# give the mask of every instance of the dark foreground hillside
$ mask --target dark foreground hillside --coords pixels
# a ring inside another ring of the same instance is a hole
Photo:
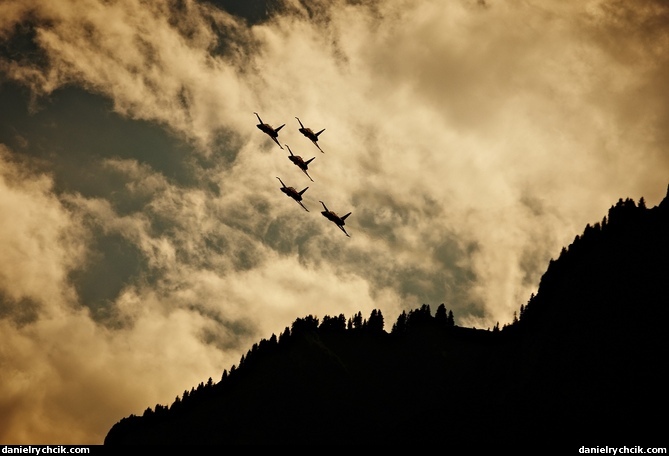
[[[434,311],[427,305],[399,317],[389,332],[384,329],[383,315],[375,310],[366,320],[359,314],[347,321],[344,316],[299,318],[282,335],[258,342],[219,382],[198,385],[168,406],[157,405],[140,416],[128,416],[111,427],[104,444],[309,444],[433,445],[441,449],[520,449],[543,455],[561,451],[576,455],[580,447],[667,446],[666,413],[669,405],[667,387],[669,279],[669,195],[654,209],[628,199],[615,204],[601,223],[589,226],[547,268],[536,295],[520,308],[517,321],[500,329],[478,330],[457,326],[442,304]]]

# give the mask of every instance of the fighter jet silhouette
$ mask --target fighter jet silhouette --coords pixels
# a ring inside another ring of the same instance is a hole
[[[314,157],[306,161],[300,156],[293,154],[289,146],[286,143],[286,145],[291,155],[287,157],[306,174],[313,183],[313,180],[307,172],[309,163],[315,159]]]
[[[352,213],[350,212],[340,217],[334,212],[328,209],[323,201],[319,201],[323,206],[325,210],[320,213],[329,220],[336,224],[340,230],[342,230],[347,237],[351,237],[346,231],[344,227],[345,223],[345,219]]]
[[[313,132],[311,128],[305,128],[299,118],[295,117],[298,121],[300,125],[299,131],[306,137],[311,140],[314,145],[322,152],[324,152],[317,143],[319,135],[326,129],[323,129],[315,133]]]
[[[280,130],[286,125],[284,124],[276,128],[274,128],[268,124],[264,123],[260,117],[257,112],[254,112],[258,119],[260,123],[256,127],[265,133],[282,149],[283,148],[277,139],[279,130]]]
[[[300,191],[299,192],[293,187],[286,186],[278,176],[277,179],[281,182],[282,186],[280,190],[288,196],[295,200],[302,208],[309,212],[307,208],[303,205],[302,200],[302,194],[310,187],[307,187]]]

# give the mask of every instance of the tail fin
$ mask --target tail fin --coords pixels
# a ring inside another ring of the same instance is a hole
[[[307,165],[316,158],[314,157],[310,159],[305,162],[305,165]]]
[[[277,132],[282,129],[285,125],[284,123],[283,125],[282,125],[275,129],[276,133]]]
[[[351,212],[348,213],[341,217],[342,220],[345,220],[350,214],[351,216]]]
[[[298,193],[301,195],[310,187],[307,187],[305,188]]]
[[[314,134],[317,136],[318,136],[324,131],[326,130],[324,129],[323,129],[318,132]]]

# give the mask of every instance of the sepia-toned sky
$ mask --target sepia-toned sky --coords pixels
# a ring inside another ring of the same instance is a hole
[[[484,328],[506,324],[536,289],[548,263],[589,224],[599,223],[619,198],[644,199],[650,208],[662,201],[669,183],[669,2],[662,0],[358,0],[278,1],[3,0],[0,11],[0,444],[98,444],[116,421],[159,403],[168,405],[185,390],[212,377],[215,382],[258,340],[279,334],[298,317],[383,312],[388,332],[401,311],[444,303],[460,325]],[[285,124],[278,139],[310,162],[311,182],[257,126],[256,112],[273,127]],[[352,212],[345,222],[350,239],[320,214],[321,200],[340,215]],[[306,211],[280,191],[278,178],[304,192]],[[299,132],[296,117],[320,134],[319,150]]]

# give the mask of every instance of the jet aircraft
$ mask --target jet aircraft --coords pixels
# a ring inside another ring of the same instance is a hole
[[[313,132],[312,128],[305,128],[299,118],[295,117],[298,121],[300,125],[299,131],[306,137],[311,140],[314,145],[322,152],[324,152],[317,143],[319,135],[326,129],[323,129],[317,132]]]
[[[337,225],[339,229],[341,229],[347,237],[351,237],[346,231],[344,227],[345,223],[345,219],[352,213],[350,212],[340,217],[334,212],[328,209],[323,201],[319,201],[323,206],[325,210],[320,212],[322,215]]]
[[[277,139],[279,130],[280,130],[286,125],[284,124],[274,129],[270,124],[264,123],[256,111],[254,113],[257,117],[259,121],[259,124],[257,124],[257,128],[268,135],[282,150],[283,148]]]
[[[302,208],[309,212],[307,208],[303,205],[302,200],[302,194],[310,187],[307,187],[300,191],[298,191],[293,187],[286,186],[278,176],[277,179],[281,182],[282,186],[280,189],[283,193],[295,200]]]
[[[313,182],[313,180],[307,172],[309,163],[315,159],[314,157],[306,161],[300,156],[293,154],[289,146],[286,143],[286,145],[291,155],[287,157],[306,174],[309,179]]]

